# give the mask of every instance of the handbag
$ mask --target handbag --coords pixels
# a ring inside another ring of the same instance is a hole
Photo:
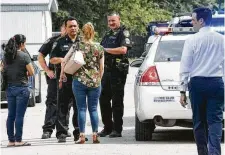
[[[79,41],[76,45],[73,45],[68,52],[64,58],[63,62],[65,62],[64,71],[65,73],[73,75],[74,73],[84,65],[86,64],[84,60],[83,53],[80,49],[79,46]],[[76,46],[77,44],[78,48],[76,48]]]

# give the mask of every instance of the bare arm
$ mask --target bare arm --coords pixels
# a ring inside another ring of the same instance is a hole
[[[61,64],[61,68],[60,77],[59,81],[61,82],[63,79],[65,75],[64,70],[65,66],[65,62],[63,61]]]
[[[104,54],[103,56],[100,60],[100,74],[101,80],[104,72]]]
[[[127,47],[123,46],[122,47],[112,48],[105,48],[106,52],[108,53],[117,55],[122,54],[126,54],[127,52]]]
[[[38,61],[42,69],[43,69],[46,73],[49,69],[46,63],[44,55],[41,53],[39,53],[38,57]]]
[[[39,53],[38,57],[38,61],[43,70],[45,71],[50,79],[54,78],[54,76],[55,76],[53,71],[49,69],[49,68],[46,63],[45,58],[45,56],[41,53]]]
[[[62,63],[63,59],[64,58],[58,57],[54,57],[50,59],[50,63],[53,64],[58,64]]]
[[[34,69],[31,63],[30,62],[27,66],[26,64],[26,68],[28,72],[28,76],[33,76],[34,74]]]

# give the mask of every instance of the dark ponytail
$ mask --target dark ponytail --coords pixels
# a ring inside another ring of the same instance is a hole
[[[16,57],[17,53],[17,51],[21,45],[21,44],[26,42],[26,38],[25,36],[21,34],[18,34],[14,36],[15,37],[10,38],[7,44],[6,45],[4,44],[3,43],[2,48],[5,52],[5,54],[4,55],[6,64],[11,64]]]

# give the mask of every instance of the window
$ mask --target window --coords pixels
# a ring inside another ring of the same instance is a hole
[[[155,58],[155,60],[153,61],[158,62],[169,62],[167,61],[175,62],[179,62],[181,59],[184,43],[186,41],[182,40],[172,40],[170,41],[160,41],[158,47]]]

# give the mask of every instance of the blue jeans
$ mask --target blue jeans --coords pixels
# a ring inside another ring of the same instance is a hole
[[[93,132],[98,132],[98,126],[99,120],[98,116],[97,107],[101,89],[101,86],[100,86],[96,88],[92,88],[88,87],[81,83],[77,80],[73,80],[72,88],[76,99],[76,101],[78,112],[78,124],[80,132],[84,133],[85,131],[86,118],[86,114],[87,106],[89,111],[91,121],[92,129]],[[87,97],[87,102],[89,103],[86,103],[86,99]]]
[[[222,78],[218,77],[193,77],[190,81],[189,86],[189,90],[192,109],[193,115],[194,134],[196,143],[199,155],[221,155],[221,149],[222,125],[223,118],[224,102],[224,84]]]
[[[6,125],[7,127],[8,140],[11,142],[20,142],[22,141],[23,127],[24,115],[27,108],[30,92],[27,86],[17,86],[9,85],[7,89],[6,89],[8,105],[8,116]],[[14,135],[14,126],[16,131]]]

